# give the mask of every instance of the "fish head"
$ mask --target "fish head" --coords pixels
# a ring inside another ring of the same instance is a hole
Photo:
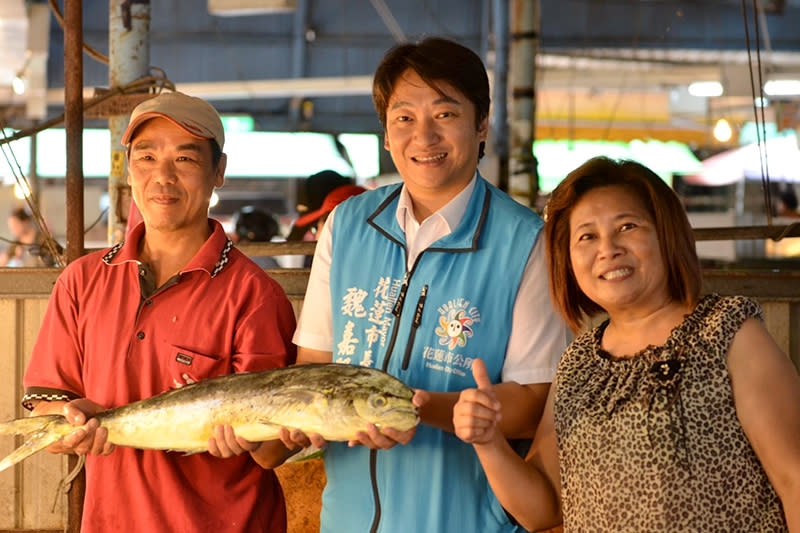
[[[357,417],[366,423],[371,423],[380,428],[391,427],[401,431],[405,431],[415,427],[419,420],[417,407],[411,402],[415,391],[395,377],[378,369],[368,368],[350,367],[351,376],[349,382],[352,394],[350,398],[351,406]]]
[[[416,426],[419,420],[418,411],[411,401],[413,390],[409,389],[410,394],[402,396],[383,390],[368,389],[355,396],[351,404],[359,417],[366,422],[372,423],[379,428],[390,427],[401,431],[405,431]]]

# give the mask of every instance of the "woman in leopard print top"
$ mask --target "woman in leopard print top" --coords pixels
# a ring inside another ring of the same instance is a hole
[[[766,331],[757,302],[743,297],[701,296],[701,276],[691,228],[679,199],[659,177],[638,163],[596,157],[572,172],[554,192],[547,208],[545,233],[548,246],[552,295],[555,303],[575,331],[579,330],[584,317],[607,313],[607,321],[576,338],[562,357],[533,446],[523,462],[497,430],[498,404],[481,360],[472,366],[478,388],[463,391],[453,412],[456,435],[474,446],[500,503],[527,529],[542,529],[563,521],[565,531],[643,532],[647,531],[742,532],[800,531],[800,379],[795,368]]]

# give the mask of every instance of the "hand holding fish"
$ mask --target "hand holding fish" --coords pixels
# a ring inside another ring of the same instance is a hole
[[[348,440],[348,446],[352,446],[363,445],[371,449],[389,449],[398,444],[408,444],[414,436],[417,427],[404,431],[400,431],[390,427],[384,428],[380,430],[373,424],[368,424],[365,431],[357,431],[355,439]]]
[[[353,438],[348,440],[348,446],[362,445],[372,449],[388,449],[400,444],[408,444],[415,434],[416,426],[403,430],[388,426],[378,428],[374,423],[367,423],[364,429],[356,432]],[[282,428],[280,432],[280,438],[286,448],[290,450],[294,450],[314,446],[321,449],[325,447],[326,441],[319,433],[311,433],[307,434],[297,428]],[[413,406],[418,409],[429,400],[429,394],[425,391],[417,389],[411,399]]]
[[[56,413],[60,414],[71,424],[77,428],[73,431],[67,434],[47,448],[51,453],[75,453],[79,455],[94,454],[107,455],[113,451],[114,445],[107,441],[107,429],[101,428],[98,421],[91,417],[98,412],[105,411],[104,407],[85,398],[81,398],[67,402],[41,402],[34,410],[34,414],[41,414]]]
[[[285,447],[289,450],[299,451],[299,449],[306,448],[313,446],[321,449],[324,448],[327,442],[324,437],[318,433],[306,433],[299,429],[295,428],[281,427],[279,433],[279,437]]]
[[[208,452],[213,456],[221,458],[227,458],[243,454],[243,453],[256,451],[262,444],[262,442],[253,442],[236,435],[234,428],[230,425],[216,425],[213,430],[213,435],[208,442]]]
[[[502,436],[498,428],[498,423],[501,418],[501,405],[496,396],[484,362],[480,359],[475,359],[472,366],[473,376],[477,384],[477,388],[463,390],[453,410],[453,422],[455,434],[464,441],[473,444],[486,444],[498,436]]]

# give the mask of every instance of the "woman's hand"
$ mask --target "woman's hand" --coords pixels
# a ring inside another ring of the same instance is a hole
[[[501,405],[495,394],[494,387],[489,378],[485,363],[480,359],[474,359],[472,367],[473,376],[478,387],[461,391],[459,398],[453,409],[453,422],[455,434],[464,441],[473,444],[486,444],[503,435],[498,428],[498,423],[502,418]]]

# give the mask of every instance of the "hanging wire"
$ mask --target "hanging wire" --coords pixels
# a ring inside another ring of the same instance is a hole
[[[85,52],[91,57],[101,63],[105,64],[109,64],[109,58],[85,42],[81,43]],[[49,6],[61,28],[64,29],[65,23],[57,1],[58,0],[48,0]]]
[[[749,32],[749,25],[746,6],[747,0],[742,0],[741,3],[745,34],[751,89],[751,94],[753,98],[753,106],[760,163],[761,177],[767,221],[767,225],[772,225],[772,209],[771,190],[767,160],[766,135],[763,106],[760,121],[756,102],[755,80],[753,73],[753,64]],[[760,38],[758,20],[758,0],[753,0],[754,19],[756,35],[757,65],[759,78],[759,93],[763,105],[763,92],[761,71],[760,46]]]
[[[101,212],[95,220],[95,221],[90,224],[84,231],[84,234],[88,234],[88,232],[92,230],[101,220],[103,220],[104,216],[108,213],[109,209],[110,208],[106,207]]]
[[[10,144],[0,144],[0,146],[7,163],[13,174],[17,185],[25,192],[24,197],[30,211],[43,238],[43,245],[59,267],[66,267],[66,259],[63,254],[63,249],[55,239],[49,229],[33,197],[32,190],[29,182],[22,171],[18,161]],[[7,138],[4,129],[0,128],[4,139]]]
[[[758,98],[761,105],[756,107],[755,102],[756,100],[754,95],[753,103],[754,107],[760,109],[761,117],[761,121],[762,139],[764,143],[763,162],[764,172],[762,176],[762,186],[764,187],[765,203],[768,225],[772,225],[772,192],[769,179],[768,154],[766,147],[767,134],[766,133],[766,124],[764,107],[763,77],[762,75],[763,71],[760,50],[760,43],[761,41],[759,20],[762,20],[762,13],[760,7],[759,0],[753,0],[753,6],[754,22],[756,37],[756,49],[758,69],[758,81],[759,93]]]
[[[134,93],[151,92],[157,94],[164,90],[168,90],[175,91],[175,84],[169,80],[163,70],[157,67],[151,67],[151,72],[155,71],[158,74],[152,74],[135,80],[128,84],[110,89],[101,95],[95,97],[88,102],[84,104],[84,111],[93,108],[101,103],[118,95]],[[16,133],[10,136],[5,136],[0,139],[0,145],[24,138],[59,124],[63,122],[65,117],[64,113],[26,129],[20,130]]]

